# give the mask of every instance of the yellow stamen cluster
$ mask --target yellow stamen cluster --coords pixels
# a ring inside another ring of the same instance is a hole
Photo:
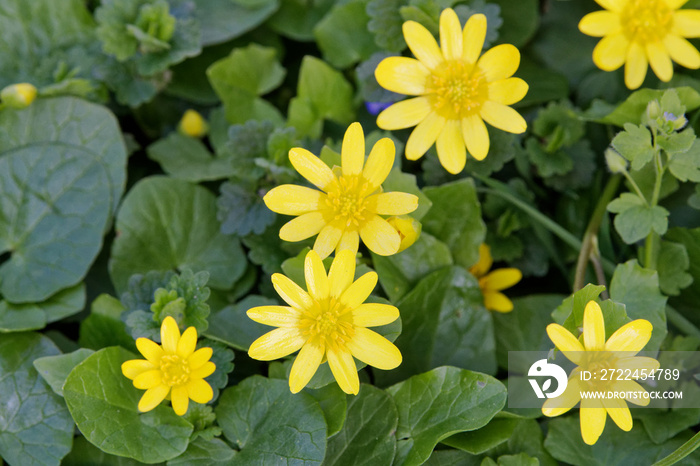
[[[451,60],[443,63],[432,72],[426,87],[435,100],[434,104],[439,114],[449,119],[460,118],[477,113],[488,95],[488,88],[486,79],[473,64],[469,64],[461,60]]]
[[[656,42],[664,38],[668,33],[672,25],[673,16],[672,11],[667,5],[664,0],[630,0],[627,5],[620,14],[620,20],[622,27],[624,33],[630,41],[634,41],[640,43],[651,43]]]
[[[326,200],[326,204],[332,212],[333,220],[340,220],[344,221],[346,227],[353,225],[358,228],[368,217],[366,210],[367,204],[366,198],[370,193],[370,188],[369,184],[358,176],[340,176],[335,184],[329,187]]]
[[[166,385],[171,387],[186,384],[189,380],[190,369],[188,363],[178,355],[174,354],[175,355],[165,355],[161,357],[160,364],[160,369],[162,372],[162,382]]]
[[[299,323],[299,327],[303,335],[308,339],[316,342],[327,348],[337,348],[346,349],[346,343],[352,339],[354,335],[354,331],[351,319],[349,319],[348,309],[332,297],[321,302],[315,302],[312,308],[304,311]]]

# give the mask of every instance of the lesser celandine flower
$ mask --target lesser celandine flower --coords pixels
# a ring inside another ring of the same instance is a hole
[[[513,310],[513,304],[511,300],[500,291],[511,287],[519,282],[522,277],[522,273],[516,268],[505,268],[495,270],[489,273],[493,262],[489,246],[485,244],[481,244],[479,250],[479,261],[468,270],[479,280],[479,285],[484,297],[484,305],[487,309],[499,312],[509,312]]]
[[[36,87],[28,83],[17,83],[3,88],[0,92],[0,98],[2,105],[5,105],[11,108],[20,109],[28,107],[35,99],[37,95],[37,91]]]
[[[129,360],[122,364],[122,372],[128,378],[133,380],[133,384],[137,389],[147,389],[138,405],[139,411],[146,412],[153,409],[169,395],[175,414],[184,415],[187,411],[190,399],[198,403],[208,403],[213,397],[212,387],[203,379],[215,372],[215,364],[209,360],[213,352],[211,348],[205,347],[195,351],[197,340],[197,333],[195,327],[188,327],[181,336],[177,323],[173,317],[168,316],[163,321],[161,328],[161,336],[162,346],[146,338],[138,338],[135,345],[146,360]]]
[[[625,85],[632,90],[638,88],[645,79],[648,63],[660,80],[667,82],[673,77],[672,60],[687,68],[696,69],[700,68],[700,53],[686,38],[700,37],[700,10],[678,10],[688,0],[596,0],[605,10],[593,12],[583,17],[579,24],[579,28],[584,34],[602,38],[593,51],[593,62],[604,71],[613,71],[625,64]]]
[[[342,168],[336,173],[317,157],[303,148],[292,148],[289,153],[289,159],[296,170],[306,179],[321,190],[295,185],[282,185],[271,190],[263,197],[268,209],[278,213],[299,216],[281,227],[280,236],[285,241],[300,241],[318,234],[313,248],[322,259],[326,257],[333,251],[348,250],[357,253],[360,237],[370,250],[380,255],[392,255],[398,251],[401,243],[400,234],[381,215],[401,215],[411,213],[418,207],[418,199],[416,195],[400,192],[382,192],[381,185],[387,177],[393,165],[395,154],[394,143],[388,138],[383,138],[374,145],[365,164],[365,144],[363,131],[359,123],[353,123],[346,131],[342,145]]]
[[[417,22],[407,21],[403,26],[404,37],[416,59],[405,57],[389,57],[380,62],[375,72],[376,79],[381,86],[391,91],[416,97],[392,105],[378,116],[377,123],[380,128],[392,130],[416,126],[407,142],[406,157],[411,160],[419,159],[435,142],[440,162],[447,171],[454,174],[461,172],[466,162],[466,149],[476,159],[483,160],[489,151],[490,141],[484,121],[497,128],[512,133],[523,133],[526,128],[526,121],[509,106],[521,100],[527,92],[529,86],[521,79],[512,77],[519,65],[520,57],[518,49],[509,44],[498,45],[489,50],[480,57],[487,29],[487,19],[482,13],[471,16],[462,30],[458,17],[452,9],[445,9],[440,16],[440,48],[428,30]]]
[[[649,404],[649,399],[642,395],[647,392],[636,382],[627,377],[623,380],[613,377],[601,377],[601,369],[618,370],[632,374],[644,371],[654,371],[659,368],[659,362],[652,358],[635,356],[650,340],[653,327],[650,322],[644,319],[634,320],[621,327],[605,341],[605,323],[600,306],[594,301],[589,301],[584,310],[582,344],[577,337],[558,324],[550,324],[547,328],[548,335],[557,348],[570,360],[578,366],[569,376],[567,387],[561,396],[547,399],[542,408],[543,415],[551,417],[564,414],[581,401],[580,414],[580,422],[582,437],[587,445],[594,445],[605,428],[606,412],[623,431],[631,430],[633,423],[631,414],[624,400],[642,406]],[[592,392],[617,393],[621,398],[581,398],[582,391]],[[590,380],[581,380],[581,371],[588,371],[599,376]]]
[[[200,138],[206,135],[209,129],[207,124],[203,117],[196,111],[189,109],[184,114],[179,123],[178,128],[180,133],[193,138]]]
[[[415,219],[409,216],[395,216],[388,219],[387,220],[399,233],[401,240],[398,252],[402,251],[413,245],[420,235],[422,228],[421,223]]]
[[[289,306],[263,306],[250,309],[246,312],[252,320],[267,325],[280,327],[260,337],[250,346],[249,355],[257,360],[272,360],[283,357],[300,350],[293,364],[289,378],[290,389],[294,394],[303,389],[311,379],[321,363],[327,361],[336,380],[343,392],[356,395],[359,391],[359,380],[354,358],[374,367],[387,370],[397,367],[403,359],[397,347],[382,336],[366,327],[381,326],[395,321],[399,315],[398,309],[392,305],[363,303],[377,284],[376,272],[368,272],[353,282],[355,270],[355,254],[347,249],[339,252],[332,263],[328,276],[318,254],[312,250],[306,256],[304,270],[308,293],[282,274],[273,274],[272,281],[277,292]]]

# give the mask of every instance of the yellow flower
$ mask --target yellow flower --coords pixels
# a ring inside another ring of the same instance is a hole
[[[401,238],[401,241],[398,252],[402,251],[413,245],[420,235],[422,230],[422,226],[420,222],[409,216],[395,216],[387,219],[388,223],[394,227],[398,232]]]
[[[510,268],[498,269],[488,273],[493,263],[489,246],[485,244],[481,244],[479,250],[479,261],[469,269],[470,273],[477,278],[484,297],[484,305],[489,310],[505,313],[513,310],[513,305],[509,298],[499,291],[515,286],[521,279],[523,274],[516,268]]]
[[[11,108],[20,109],[28,107],[35,99],[37,95],[37,91],[36,87],[28,83],[18,83],[6,87],[0,91],[0,98],[4,104]]]
[[[135,388],[146,390],[138,405],[139,411],[146,412],[153,409],[170,395],[174,412],[181,416],[186,413],[190,399],[198,403],[208,403],[213,397],[212,387],[203,379],[215,372],[215,364],[209,360],[213,352],[211,348],[205,347],[195,351],[197,340],[197,333],[195,327],[189,327],[181,336],[175,319],[169,316],[164,319],[161,328],[161,336],[162,346],[146,338],[138,338],[135,345],[146,360],[129,360],[122,364],[122,371],[125,376],[133,381]]]
[[[195,138],[200,138],[206,135],[209,129],[207,124],[203,117],[196,111],[189,109],[184,114],[178,125],[179,132],[184,135]]]
[[[584,309],[582,344],[577,337],[558,324],[550,324],[547,328],[548,335],[557,348],[570,360],[579,366],[570,373],[566,390],[559,397],[547,399],[542,408],[543,415],[551,417],[566,413],[581,400],[580,415],[581,436],[587,445],[594,445],[605,428],[606,412],[623,431],[631,430],[633,421],[625,400],[641,406],[646,406],[650,400],[641,396],[635,397],[631,395],[623,399],[603,399],[581,398],[581,391],[596,392],[645,393],[645,389],[633,380],[615,380],[615,377],[606,378],[601,376],[601,369],[612,370],[651,371],[659,368],[659,362],[652,358],[634,356],[644,347],[651,337],[653,327],[649,321],[641,319],[630,322],[620,328],[605,342],[605,323],[600,306],[594,301],[589,301]],[[599,374],[597,378],[587,381],[581,380],[581,370]]]
[[[632,90],[638,88],[645,79],[648,63],[656,75],[664,82],[668,82],[673,76],[672,60],[687,68],[696,69],[700,68],[700,52],[684,38],[700,38],[700,10],[677,10],[688,0],[596,0],[605,10],[593,12],[583,17],[579,24],[579,29],[585,34],[596,37],[604,37],[593,50],[593,61],[603,71],[613,71],[625,64],[625,85]]]
[[[406,156],[409,160],[419,159],[435,142],[440,162],[447,171],[454,174],[461,172],[466,164],[466,148],[476,160],[484,160],[489,150],[489,137],[484,121],[497,128],[512,133],[523,133],[527,125],[521,115],[508,106],[520,101],[527,93],[528,85],[521,79],[511,77],[519,66],[520,56],[518,49],[510,44],[497,45],[480,57],[487,29],[486,17],[481,14],[471,16],[462,31],[457,14],[451,9],[445,9],[440,16],[440,47],[426,28],[414,21],[407,21],[403,26],[404,39],[417,59],[405,57],[389,57],[380,62],[375,72],[378,84],[391,91],[416,97],[394,104],[378,116],[377,123],[380,128],[391,130],[417,126],[407,141]]]
[[[376,272],[368,272],[353,282],[355,270],[355,254],[346,250],[339,252],[332,263],[328,276],[319,255],[312,250],[306,256],[304,270],[308,293],[282,274],[273,274],[272,282],[277,292],[289,306],[263,306],[250,309],[246,314],[254,321],[278,328],[260,337],[250,346],[249,355],[257,360],[272,360],[283,357],[300,350],[293,364],[289,378],[290,391],[295,394],[306,386],[322,362],[327,361],[333,374],[341,389],[348,394],[357,394],[359,390],[359,381],[353,356],[364,363],[380,369],[388,370],[396,368],[403,359],[397,347],[382,336],[366,327],[381,326],[395,321],[400,314],[395,306],[364,302],[377,284]]]
[[[346,131],[342,146],[342,170],[337,174],[312,153],[302,148],[292,148],[289,153],[290,162],[302,176],[322,191],[295,185],[283,185],[270,190],[264,197],[264,202],[270,210],[282,214],[299,216],[282,226],[279,237],[286,241],[300,241],[318,234],[313,249],[321,258],[325,258],[333,251],[349,250],[357,253],[360,237],[370,250],[380,255],[392,255],[399,251],[401,240],[400,234],[380,215],[403,215],[414,211],[418,205],[418,196],[401,192],[382,193],[381,186],[393,166],[395,151],[393,142],[388,138],[381,139],[373,147],[365,164],[365,144],[363,131],[359,123],[353,123]]]

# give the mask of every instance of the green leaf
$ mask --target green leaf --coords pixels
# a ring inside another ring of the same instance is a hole
[[[281,0],[281,4],[279,9],[270,19],[266,24],[275,32],[281,35],[292,39],[296,41],[309,42],[314,40],[313,30],[315,26],[328,12],[337,3],[333,0],[317,0],[310,4],[303,0]]]
[[[246,379],[236,386],[227,389],[223,392],[216,410],[217,420],[226,438],[239,451],[236,457],[237,462],[241,464],[260,464],[277,463],[281,461],[292,462],[303,462],[310,465],[322,463],[326,449],[326,426],[322,411],[315,399],[304,392],[293,395],[289,390],[287,382],[279,379],[268,379],[257,375]]]
[[[526,56],[522,56],[520,66],[514,75],[524,80],[530,86],[525,97],[513,106],[523,108],[534,105],[567,98],[570,94],[569,83],[564,75],[550,68],[546,68],[540,63],[531,59]],[[508,29],[501,28],[502,32]],[[566,49],[571,53],[570,47]]]
[[[204,335],[215,340],[221,341],[238,350],[247,351],[254,340],[264,333],[271,330],[271,327],[260,324],[253,321],[246,315],[247,310],[257,306],[279,305],[276,300],[260,296],[250,295],[234,305],[227,306],[217,313],[211,315],[209,319],[209,327]]]
[[[693,280],[692,284],[688,287],[682,290],[679,297],[671,297],[670,304],[679,310],[684,311],[684,315],[696,324],[700,323],[698,319],[696,310],[698,301],[700,303],[700,228],[671,228],[664,239],[670,241],[684,245],[686,249],[689,260],[689,264],[688,273],[692,276]]]
[[[74,368],[68,377],[63,387],[64,396],[69,409],[82,434],[91,442],[107,453],[123,456],[150,463],[160,462],[175,458],[186,450],[194,426],[176,414],[169,406],[161,405],[146,413],[138,413],[137,404],[144,391],[134,388],[132,382],[121,373],[121,364],[128,360],[136,359],[135,355],[119,347],[109,347],[101,350],[90,356]]]
[[[556,175],[563,175],[569,173],[573,168],[573,162],[570,156],[563,150],[558,150],[551,153],[546,152],[536,138],[529,138],[526,142],[526,152],[530,161],[537,169],[538,174],[544,178]]]
[[[325,60],[337,68],[346,68],[368,58],[374,53],[380,50],[375,43],[372,36],[366,33],[369,17],[366,11],[369,0],[349,0],[351,1],[336,4],[320,22],[314,27],[314,36]]]
[[[632,319],[647,319],[653,326],[652,337],[644,348],[648,351],[655,351],[659,349],[667,333],[666,326],[666,314],[665,307],[667,298],[661,295],[659,288],[659,279],[656,271],[645,269],[639,266],[635,259],[622,264],[618,265],[610,283],[610,295],[612,300],[625,304],[628,317]]]
[[[585,128],[585,123],[580,120],[577,112],[567,100],[560,103],[551,101],[547,107],[539,111],[537,117],[532,126],[532,130],[535,135],[540,137],[540,143],[547,152],[552,152],[564,147],[570,146],[579,140],[584,136]]]
[[[82,436],[75,436],[73,443],[73,448],[69,454],[65,457],[62,464],[73,466],[93,466],[97,465],[104,466],[140,466],[142,463],[132,459],[108,454],[89,442]]]
[[[430,455],[438,442],[456,433],[475,430],[485,426],[497,412],[504,406],[506,398],[506,390],[502,383],[488,375],[446,366],[410,378],[387,389],[393,397],[399,412],[399,423],[396,434],[399,441],[398,449],[394,464],[403,465],[415,465],[423,463]]]
[[[432,273],[420,281],[396,306],[400,309],[403,322],[402,334],[396,339],[396,345],[402,352],[403,362],[397,369],[384,373],[376,373],[377,379],[383,384],[393,383],[442,365],[449,365],[492,373],[496,371],[495,343],[492,318],[490,314],[483,306],[482,294],[477,279],[461,267],[446,267]]]
[[[541,465],[546,466],[557,466],[558,462],[554,460],[545,449],[543,444],[544,438],[540,425],[536,420],[520,419],[520,420],[507,442],[499,445],[487,453],[493,457],[505,454],[510,454],[525,453],[528,455],[539,459]],[[537,410],[540,415],[541,411]]]
[[[646,432],[654,443],[661,444],[686,429],[690,428],[700,422],[700,408],[681,408],[664,412],[650,411],[644,412],[640,417]]]
[[[586,305],[592,300],[600,303],[605,323],[606,339],[610,337],[619,327],[630,321],[627,314],[624,304],[617,303],[607,300],[601,303],[598,297],[605,287],[601,285],[588,284],[582,289],[574,293],[565,299],[559,307],[552,312],[553,319],[558,323],[562,325],[574,335],[578,336],[580,332],[579,329],[583,328],[583,318]],[[554,346],[553,343],[550,348]]]
[[[238,278],[242,276],[246,267],[245,256],[237,240],[220,234],[216,214],[216,203],[214,195],[205,188],[177,180],[156,176],[140,180],[125,197],[117,217],[115,229],[119,233],[113,244],[109,268],[112,281],[119,292],[125,290],[129,277],[133,274],[157,270],[163,271],[188,268],[195,272],[206,270],[210,273],[209,286],[219,289],[230,289]]]
[[[509,43],[519,47],[523,46],[535,33],[539,25],[539,3],[535,0],[489,0],[489,3],[494,3],[500,6],[501,14],[503,20],[503,24],[499,29],[499,34],[498,43]]]
[[[621,196],[611,202],[608,206],[609,211],[617,214],[614,220],[615,227],[625,243],[632,244],[646,237],[652,230],[661,235],[666,233],[668,226],[668,218],[669,213],[665,208],[658,206],[651,207],[643,200],[639,198],[636,194],[628,193],[623,193]]]
[[[673,154],[669,158],[668,168],[673,175],[680,181],[685,181],[700,182],[700,140],[694,139],[691,147],[687,151]]]
[[[73,437],[74,425],[63,401],[40,376],[32,364],[33,360],[43,357],[59,355],[59,350],[48,338],[36,333],[23,333],[4,336],[0,339],[0,411],[0,456],[11,465],[58,465],[63,457],[70,451]]]
[[[398,9],[404,4],[404,0],[370,0],[367,4],[366,10],[369,20],[367,24],[367,28],[372,34],[376,44],[383,49],[392,52],[401,52],[407,47],[403,35],[402,28],[403,22]]]
[[[385,392],[373,386],[366,384],[361,384],[359,395],[350,397],[347,408],[347,416],[342,429],[339,433],[329,439],[323,465],[362,465],[391,464],[395,454],[397,440],[396,433],[398,421],[398,412],[393,399]]]
[[[164,172],[175,178],[194,182],[214,180],[226,178],[235,174],[237,170],[234,166],[232,159],[213,156],[202,142],[198,139],[189,137],[173,132],[166,137],[155,142],[147,148],[148,157],[160,164]]]
[[[657,270],[659,277],[659,285],[661,290],[665,295],[672,296],[676,296],[680,294],[681,290],[693,283],[693,276],[688,273],[690,263],[688,253],[685,246],[682,244],[666,241],[661,241],[658,256]]]
[[[78,341],[81,347],[97,350],[110,346],[121,346],[130,351],[136,351],[134,340],[128,332],[125,324],[121,319],[121,315],[124,310],[124,307],[119,300],[106,294],[101,294],[91,303],[90,315],[80,322],[80,335]]]
[[[63,290],[53,295],[45,301],[37,303],[14,304],[4,300],[0,301],[0,333],[7,332],[32,330],[44,328],[47,324],[77,313],[83,309],[85,304],[85,285],[83,283]]]
[[[63,392],[62,388],[69,374],[75,366],[95,352],[89,349],[81,348],[71,353],[52,356],[41,357],[34,360],[33,364],[39,374],[51,387],[56,394],[63,396]]]
[[[677,154],[685,153],[690,150],[696,139],[695,134],[691,127],[681,132],[672,132],[670,135],[658,134],[657,139],[657,144],[666,152],[669,157],[673,157]],[[698,149],[694,150],[697,152]]]
[[[231,464],[237,452],[232,449],[222,440],[215,438],[208,440],[202,438],[198,438],[190,443],[186,451],[181,455],[167,462],[167,466],[174,466],[178,465],[191,466],[210,466]]]
[[[317,389],[307,389],[304,391],[314,397],[323,411],[327,427],[327,437],[331,437],[338,433],[343,428],[346,418],[348,406],[347,400],[347,396],[337,384],[329,384],[325,386]],[[282,379],[287,380],[286,373],[281,373]],[[326,462],[328,458],[328,449],[326,455]]]
[[[453,265],[452,257],[447,246],[427,233],[422,233],[418,240],[409,248],[392,256],[380,256],[372,253],[372,259],[373,265],[379,276],[379,282],[392,303],[396,302],[412,289],[419,281],[433,271]]]
[[[195,16],[200,23],[202,36],[201,40],[203,46],[207,46],[222,43],[238,37],[260,25],[273,14],[280,6],[279,0],[263,0],[250,5],[240,1],[230,0],[207,0],[209,1],[196,3]]]
[[[485,224],[481,218],[481,208],[476,193],[476,189],[471,179],[466,179],[436,187],[428,187],[424,189],[424,193],[433,203],[432,207],[422,219],[423,229],[448,245],[452,253],[455,264],[468,267],[477,262],[479,245],[484,241],[486,230]]]
[[[341,124],[349,124],[354,117],[354,107],[352,102],[353,90],[350,84],[343,75],[321,60],[308,55],[303,58],[300,70],[296,96],[291,99],[288,112],[288,120],[290,125],[296,128],[300,136],[308,136],[315,139],[321,135],[324,119],[329,119]]]
[[[652,145],[651,134],[645,126],[637,126],[627,122],[624,126],[625,131],[618,133],[613,140],[611,144],[617,151],[621,155],[631,162],[633,170],[639,170],[654,158],[655,151]]]
[[[242,236],[253,234],[257,236],[263,234],[269,226],[275,223],[276,215],[267,207],[258,193],[239,184],[224,182],[220,188],[221,193],[217,200],[217,217],[221,223],[221,232],[225,234],[234,234]],[[252,243],[256,239],[251,239]]]
[[[495,418],[485,426],[475,431],[459,433],[442,440],[443,444],[466,451],[477,456],[507,441],[511,437],[516,427],[523,421],[519,419],[509,418]]]
[[[431,199],[418,187],[415,175],[406,173],[397,168],[393,168],[383,183],[382,186],[385,192],[403,192],[416,195],[418,198],[418,206],[416,210],[409,214],[413,218],[420,221],[430,209],[432,205]],[[396,158],[400,157],[399,153]]]

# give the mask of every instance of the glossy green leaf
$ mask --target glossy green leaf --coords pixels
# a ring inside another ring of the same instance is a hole
[[[301,461],[308,465],[321,464],[326,450],[326,426],[322,411],[315,399],[306,393],[291,394],[287,382],[279,379],[269,379],[259,376],[254,376],[246,379],[236,386],[226,389],[222,394],[216,409],[217,420],[226,438],[239,451],[235,458],[235,464],[265,464],[283,461],[288,462]]]
[[[466,451],[475,455],[481,454],[507,441],[512,435],[515,429],[522,421],[514,418],[495,418],[485,426],[477,430],[459,433],[442,440],[443,444]]]
[[[168,466],[184,465],[189,466],[210,466],[231,464],[235,457],[236,451],[232,449],[223,441],[217,438],[209,440],[199,438],[190,443],[186,451],[178,457],[167,462]]]
[[[81,348],[71,353],[53,356],[47,356],[38,358],[33,361],[33,365],[40,375],[51,387],[56,394],[63,396],[63,392],[62,388],[67,377],[74,367],[95,352],[89,349]]]
[[[519,47],[523,46],[535,33],[539,25],[539,14],[538,9],[539,5],[536,0],[489,0],[489,3],[495,3],[501,7],[501,15],[503,19],[503,24],[499,30],[499,34],[498,43],[509,43]]]
[[[144,464],[133,459],[107,454],[81,436],[75,436],[73,443],[73,448],[69,454],[65,457],[62,464],[73,466],[93,466],[97,465],[104,466],[138,466]]]
[[[280,6],[279,0],[265,0],[257,2],[253,5],[248,5],[244,2],[232,0],[208,0],[204,2],[198,2],[195,11],[195,16],[201,25],[201,40],[203,46],[218,44],[240,36],[258,26],[271,16]]]
[[[221,235],[216,217],[216,203],[214,195],[204,188],[183,181],[161,177],[151,177],[140,180],[128,193],[118,213],[115,228],[118,234],[113,244],[109,268],[111,278],[118,292],[125,290],[129,277],[134,274],[157,270],[163,271],[188,268],[195,272],[206,270],[210,275],[209,284],[212,288],[230,289],[238,278],[244,273],[247,261],[237,239]]]
[[[58,465],[63,457],[71,450],[74,429],[74,425],[63,401],[40,376],[32,364],[33,360],[41,357],[58,355],[59,351],[49,339],[37,333],[21,333],[0,337],[0,426],[0,456],[10,464],[22,466],[27,465]]]
[[[234,305],[228,306],[216,313],[210,316],[208,329],[205,333],[205,336],[224,343],[238,350],[247,351],[253,341],[266,332],[271,330],[272,328],[253,321],[246,315],[247,310],[257,306],[279,305],[278,301],[266,297],[250,295]]]
[[[337,384],[329,384],[325,386],[317,389],[306,389],[305,392],[314,397],[323,411],[327,427],[327,437],[331,437],[338,433],[344,425],[346,419],[348,404],[348,397]],[[287,379],[287,375],[283,373],[281,378]]]
[[[0,332],[26,331],[44,328],[47,324],[77,313],[83,309],[85,304],[85,285],[81,283],[75,286],[63,290],[55,294],[43,302],[18,304],[11,303],[4,300],[0,301]]]
[[[599,299],[599,295],[605,288],[604,286],[589,284],[582,289],[567,298],[552,312],[552,316],[556,322],[562,325],[574,335],[580,335],[583,324],[583,319],[586,306],[589,301],[593,300],[600,303],[605,323],[606,339],[610,337],[619,327],[630,321],[628,317],[624,304],[607,300],[601,303]],[[554,346],[553,343],[550,348]]]
[[[121,346],[130,351],[136,352],[136,348],[134,340],[127,330],[126,326],[121,318],[124,307],[119,300],[106,294],[102,294],[95,299],[91,304],[90,313],[80,324],[80,330],[79,343],[81,347],[97,350],[110,346]]]
[[[309,4],[302,0],[281,0],[280,8],[270,19],[267,24],[271,29],[279,34],[297,41],[314,41],[313,29],[316,25],[328,12],[337,3],[333,0],[316,0],[313,4]]]
[[[151,463],[165,461],[176,457],[186,450],[194,426],[176,414],[169,406],[161,405],[146,413],[139,413],[137,409],[138,402],[144,392],[133,387],[132,381],[126,378],[121,371],[122,362],[132,359],[137,359],[136,355],[118,347],[109,347],[101,350],[90,356],[74,368],[68,377],[63,387],[64,396],[70,412],[83,435],[92,443],[99,446],[104,452]]]

